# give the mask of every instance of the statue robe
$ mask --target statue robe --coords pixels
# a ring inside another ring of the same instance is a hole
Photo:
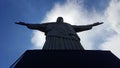
[[[62,23],[50,22],[52,23],[37,24],[28,24],[28,28],[33,29],[39,30],[45,33],[46,37],[46,39],[45,43],[43,47],[44,50],[84,50],[84,49],[81,44],[80,42],[80,38],[78,37],[77,32],[79,32],[91,29],[93,27],[90,25],[85,25],[81,26],[71,25],[67,23]]]

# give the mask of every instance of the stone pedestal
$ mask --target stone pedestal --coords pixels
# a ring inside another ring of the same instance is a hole
[[[120,60],[114,55],[109,51],[105,51],[93,50],[28,50],[13,64],[12,64],[10,68],[67,68],[71,67],[76,68],[120,68]]]

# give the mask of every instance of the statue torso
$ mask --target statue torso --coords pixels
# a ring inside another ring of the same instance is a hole
[[[52,36],[61,37],[73,39],[79,40],[79,39],[76,33],[70,24],[66,23],[51,23],[47,25],[46,30],[46,34],[45,32],[46,36]]]

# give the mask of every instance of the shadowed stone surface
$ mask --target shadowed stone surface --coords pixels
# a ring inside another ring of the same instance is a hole
[[[71,67],[76,68],[120,68],[120,60],[114,55],[109,51],[105,51],[93,50],[27,50],[12,66],[11,64],[11,68],[49,68],[47,67],[52,68],[67,68]]]

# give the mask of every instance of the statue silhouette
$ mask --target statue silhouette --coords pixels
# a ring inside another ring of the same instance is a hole
[[[39,24],[30,24],[22,22],[16,22],[16,24],[22,25],[26,26],[30,29],[38,30],[44,32],[46,36],[46,40],[44,46],[43,45],[43,50],[84,50],[84,49],[81,44],[80,42],[80,38],[78,37],[77,32],[85,31],[88,30],[92,29],[92,27],[102,24],[104,23],[102,22],[97,22],[93,24],[87,25],[80,25],[80,26],[68,24],[69,23],[64,22],[62,17],[58,17],[56,22],[52,22]]]

